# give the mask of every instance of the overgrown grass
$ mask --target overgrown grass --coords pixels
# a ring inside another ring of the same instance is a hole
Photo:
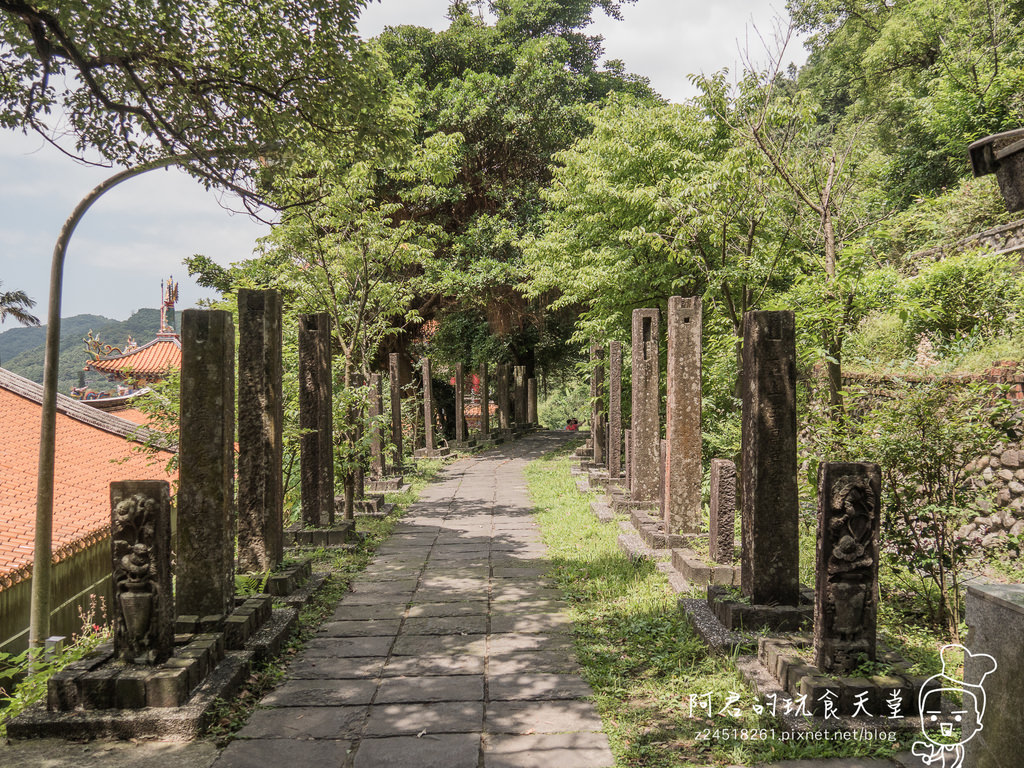
[[[530,492],[553,566],[552,573],[571,604],[577,652],[619,766],[658,768],[670,766],[752,764],[776,759],[845,756],[878,757],[891,755],[900,745],[889,742],[783,742],[781,722],[767,713],[754,714],[755,693],[746,686],[731,658],[710,653],[685,619],[665,576],[648,561],[633,562],[617,548],[618,525],[599,523],[589,510],[589,499],[579,494],[569,473],[567,447],[533,462],[526,470]],[[710,714],[696,706],[691,714],[691,697],[707,695],[715,702]],[[730,693],[740,693],[739,712],[720,713]],[[742,729],[747,729],[748,740],[741,740]]]

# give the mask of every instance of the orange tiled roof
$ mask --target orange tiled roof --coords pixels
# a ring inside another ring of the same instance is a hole
[[[56,433],[53,544],[54,562],[58,561],[109,534],[109,484],[113,481],[127,479],[171,479],[162,468],[174,449],[161,452],[159,462],[134,451],[131,436],[140,437],[148,432],[131,422],[97,410],[59,394]],[[9,586],[30,576],[34,544],[34,529],[42,386],[0,368],[0,565],[0,588]]]
[[[86,369],[114,375],[130,374],[133,378],[147,378],[162,377],[173,368],[181,369],[181,343],[179,337],[172,333],[159,333],[155,339],[127,353],[97,359],[86,363]]]
[[[135,424],[145,426],[150,420],[150,416],[144,412],[129,406],[123,406],[121,407],[107,410],[106,412],[120,418],[128,420]]]

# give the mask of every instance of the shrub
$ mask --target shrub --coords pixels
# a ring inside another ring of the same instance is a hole
[[[946,341],[969,335],[991,336],[1000,333],[1015,322],[1024,281],[1021,277],[1017,257],[976,251],[953,256],[923,267],[917,276],[906,281],[907,304],[902,313],[909,342],[924,333],[937,334],[940,339]]]
[[[977,494],[965,467],[977,456],[985,453],[1005,435],[1010,403],[996,386],[935,380],[923,383],[910,383],[896,380],[883,391],[848,393],[849,413],[845,434],[824,435],[819,444],[831,442],[837,455],[828,458],[876,462],[881,465],[883,502],[882,545],[895,575],[920,580],[916,592],[926,598],[932,621],[958,638],[961,616],[961,579],[971,550],[955,532],[976,513]]]

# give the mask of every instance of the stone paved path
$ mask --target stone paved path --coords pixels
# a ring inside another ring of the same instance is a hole
[[[418,768],[602,767],[614,764],[596,709],[583,698],[591,694],[574,659],[569,624],[558,589],[546,574],[545,548],[533,518],[522,472],[526,463],[567,438],[556,433],[541,433],[446,467],[441,482],[428,486],[319,633],[290,667],[287,680],[270,694],[215,763],[215,768],[242,768],[272,766],[414,766]]]

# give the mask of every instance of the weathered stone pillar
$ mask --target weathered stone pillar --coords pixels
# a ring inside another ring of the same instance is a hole
[[[627,494],[631,494],[632,486],[632,431],[629,429],[624,430],[624,447],[625,454],[624,458],[625,478],[625,489]]]
[[[527,422],[528,411],[527,400],[526,366],[514,366],[514,394],[515,420],[518,427],[524,426]]]
[[[658,469],[659,467],[659,489],[658,493],[659,509],[659,515],[662,520],[666,519],[667,501],[667,465],[668,453],[667,440],[660,438],[659,443]],[[666,536],[666,542],[670,541]]]
[[[237,298],[239,314],[238,440],[238,569],[242,572],[261,572],[271,570],[281,563],[283,556],[283,446],[282,435],[283,413],[282,382],[282,302],[278,291],[239,289]]]
[[[593,462],[597,465],[604,465],[606,460],[606,431],[603,384],[604,384],[603,349],[601,345],[594,344],[590,346],[591,376],[591,433],[593,452]]]
[[[508,363],[498,363],[496,366],[498,413],[500,430],[510,430],[512,421],[510,409],[509,394]]]
[[[111,519],[113,603],[111,609],[114,633],[114,651],[116,659],[131,663],[160,664],[173,654],[175,611],[171,569],[171,518],[169,484],[165,481],[124,481],[111,483]]]
[[[631,487],[633,500],[639,502],[654,502],[658,500],[660,423],[659,402],[659,314],[658,309],[635,309],[632,314],[632,358]]]
[[[370,392],[369,415],[372,423],[370,444],[371,464],[371,479],[379,479],[385,474],[385,462],[383,448],[383,434],[380,419],[383,413],[383,389],[381,373],[373,373],[370,377]]]
[[[710,471],[710,502],[709,545],[710,557],[713,562],[732,565],[734,556],[734,535],[736,500],[736,469],[733,461],[721,459],[712,459]]]
[[[674,296],[668,299],[667,334],[668,351],[667,366],[666,431],[668,446],[666,484],[665,529],[667,533],[679,534],[700,532],[702,467],[701,458],[701,360],[702,306],[699,297],[686,298]]]
[[[878,464],[822,462],[818,472],[818,532],[816,548],[816,602],[814,618],[814,639],[815,665],[823,671],[839,675],[849,674],[866,658],[872,661],[876,659],[876,632],[879,591],[878,574],[879,560],[880,490],[881,476]]]
[[[464,367],[462,363],[457,363],[455,366],[455,436],[456,441],[462,443],[467,439],[464,400]]]
[[[537,404],[537,385],[536,378],[529,378],[527,381],[527,420],[530,425],[538,425]]]
[[[795,389],[795,324],[793,311],[750,311],[745,314],[743,353],[742,442],[742,551],[741,582],[743,594],[755,604],[796,606],[799,601],[797,459]]]
[[[963,724],[963,735],[974,734],[965,744],[966,760],[963,764],[971,768],[1002,768],[1019,762],[1021,751],[1020,703],[1024,684],[1024,666],[1021,662],[1021,639],[1024,635],[1024,584],[972,584],[967,587],[965,619],[969,630],[966,644],[970,652],[964,660],[964,707],[967,711]],[[938,692],[933,692],[932,697],[939,698]]]
[[[616,479],[620,476],[622,456],[621,452],[622,438],[621,405],[622,353],[621,343],[617,341],[610,341],[609,346],[609,423],[607,451],[607,461],[609,478]]]
[[[389,353],[389,367],[391,410],[391,430],[394,455],[393,453],[392,469],[396,475],[402,473],[403,463],[403,443],[401,405],[400,362],[399,353]]]
[[[424,424],[424,432],[425,448],[429,451],[436,450],[434,414],[432,391],[431,366],[429,357],[424,357],[422,362]]]
[[[479,375],[480,383],[480,401],[481,405],[480,424],[480,432],[483,439],[487,439],[490,431],[490,420],[489,404],[490,396],[489,392],[488,365],[486,362],[480,365],[480,371]]]
[[[176,606],[179,615],[222,615],[234,608],[234,551],[236,528],[234,500],[234,413],[234,329],[231,315],[228,311],[188,309],[182,313],[182,357],[179,444],[179,488],[177,497]]]
[[[299,414],[300,428],[306,431],[300,438],[301,492],[302,520],[305,525],[313,527],[328,527],[333,525],[335,517],[334,500],[333,424],[330,352],[330,316],[326,313],[299,315]]]

